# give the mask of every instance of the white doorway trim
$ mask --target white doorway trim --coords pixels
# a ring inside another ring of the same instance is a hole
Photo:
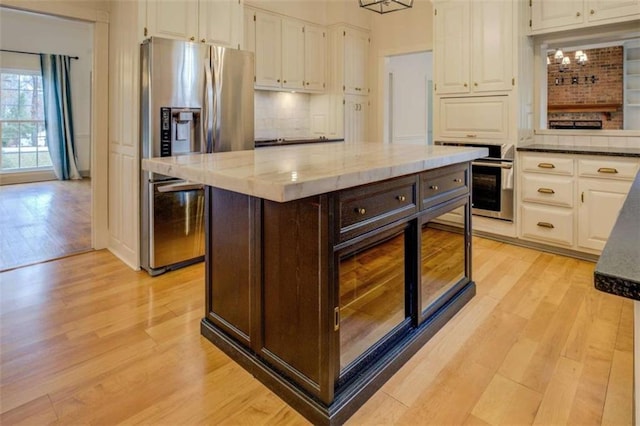
[[[0,0],[0,6],[49,15],[80,20],[93,23],[93,68],[91,86],[91,191],[92,248],[97,249],[106,248],[108,243],[108,97],[108,70],[109,14],[105,11],[91,9],[74,5],[70,2],[58,2],[11,0]]]

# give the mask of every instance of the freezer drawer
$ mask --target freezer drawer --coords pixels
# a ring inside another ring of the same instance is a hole
[[[153,231],[150,236],[150,268],[157,269],[193,260],[198,260],[204,256],[204,190],[202,185],[179,181],[162,182],[150,183],[149,193],[152,194],[152,202],[150,208],[151,227]]]

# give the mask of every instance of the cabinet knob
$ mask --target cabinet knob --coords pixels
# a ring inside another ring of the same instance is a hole
[[[595,10],[593,9],[591,9],[590,12],[591,15],[594,15],[595,14]]]
[[[458,183],[462,183],[462,179],[458,178],[456,178],[452,180],[454,181],[452,182]]]
[[[366,209],[364,208],[356,208],[355,211],[360,215],[365,215],[366,213]]]
[[[280,83],[280,79],[277,79],[277,83]]]
[[[436,191],[439,189],[437,185],[431,185],[429,188],[433,190],[437,190]]]
[[[464,87],[468,87],[468,84],[466,83],[464,83]]]
[[[204,39],[203,37],[201,40],[202,43],[205,43],[206,41],[205,37]]]
[[[550,223],[546,222],[539,222],[538,221],[537,226],[546,228],[550,229],[554,229],[554,225]]]
[[[283,80],[283,83],[285,84],[288,82],[285,80]]]
[[[476,82],[474,82],[474,86],[477,87],[478,85],[478,83]]]
[[[308,86],[309,84],[309,82],[305,82],[305,85]]]
[[[554,169],[555,167],[555,165],[551,163],[539,163],[538,166],[540,168],[550,169]]]
[[[576,17],[580,17],[581,15],[580,11],[579,13],[578,11],[576,14]]]
[[[399,195],[395,198],[399,201],[402,202],[406,201],[406,197],[403,195]]]
[[[613,168],[606,167],[602,167],[598,169],[598,173],[616,174],[618,173],[617,169]]]
[[[191,41],[195,41],[195,37],[192,36],[192,38],[191,36],[189,40]]]
[[[547,188],[539,188],[537,191],[537,192],[547,194],[555,194],[555,191],[553,189]]]

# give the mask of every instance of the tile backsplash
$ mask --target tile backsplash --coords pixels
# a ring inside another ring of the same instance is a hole
[[[550,145],[565,146],[583,146],[606,147],[640,147],[640,136],[607,136],[587,135],[589,134],[582,135],[570,134],[566,135],[550,134],[539,134],[535,136],[535,143],[542,143]]]
[[[256,90],[254,99],[255,105],[255,139],[302,138],[310,136],[310,94],[264,91]]]

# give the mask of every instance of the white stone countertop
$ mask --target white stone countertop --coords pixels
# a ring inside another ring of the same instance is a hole
[[[284,202],[379,181],[458,163],[471,161],[488,155],[488,150],[484,148],[368,143],[331,142],[323,143],[263,148],[256,150],[227,152],[208,154],[194,154],[170,157],[143,159],[142,166],[144,170],[278,202]]]

